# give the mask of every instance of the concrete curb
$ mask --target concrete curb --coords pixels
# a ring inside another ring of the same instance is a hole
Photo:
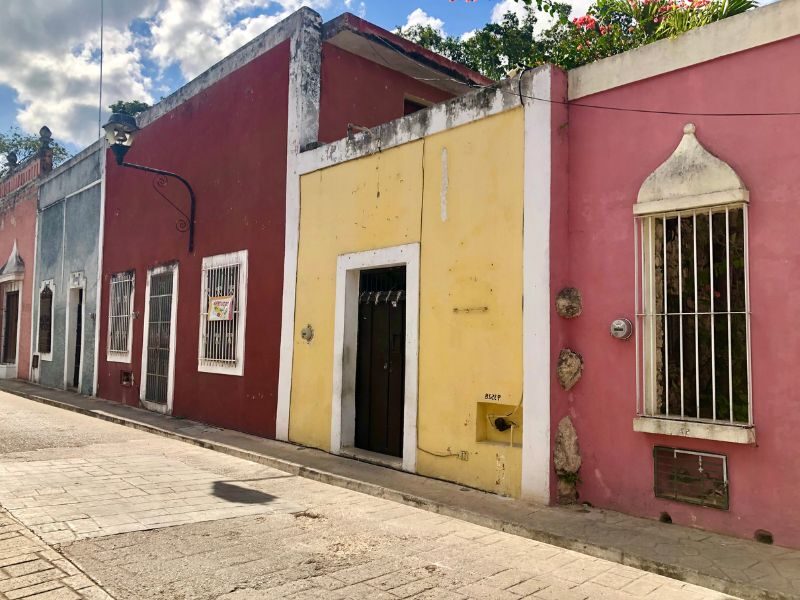
[[[602,546],[533,527],[522,523],[516,523],[379,485],[324,471],[286,460],[246,450],[222,443],[208,441],[99,411],[80,407],[23,391],[3,389],[2,391],[37,402],[197,446],[270,467],[294,475],[447,516],[499,531],[545,543],[703,587],[748,600],[797,600],[794,596],[723,579],[690,568],[657,561],[631,554],[620,548]]]

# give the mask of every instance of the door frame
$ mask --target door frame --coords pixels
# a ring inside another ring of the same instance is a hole
[[[86,323],[86,278],[83,272],[70,273],[69,285],[66,291],[66,307],[64,320],[65,324],[63,389],[70,389],[74,387],[70,384],[73,380],[75,347],[72,343],[74,334],[75,322],[71,314],[73,308],[72,295],[73,290],[83,290],[83,301],[81,305],[81,338],[82,344],[79,374],[78,393],[81,393],[84,373],[84,364],[83,355],[85,347]],[[52,308],[55,313],[55,301]]]
[[[6,313],[7,305],[7,297],[9,293],[17,292],[18,298],[15,349],[15,360],[11,363],[1,363],[4,378],[16,378],[18,374],[20,338],[20,332],[22,312],[22,305],[23,283],[22,278],[10,278],[0,282],[0,293],[2,293],[2,311],[3,317],[1,341],[5,345],[8,332],[6,327],[7,323]],[[1,347],[0,354],[4,354]],[[13,286],[16,289],[8,289]],[[0,360],[5,359],[3,355]],[[15,286],[7,284],[16,284]]]
[[[167,414],[172,414],[175,377],[175,356],[177,332],[176,330],[178,297],[179,267],[177,262],[148,269],[145,291],[144,304],[144,316],[142,328],[142,347],[140,399],[142,406],[152,411]],[[152,276],[161,274],[173,271],[173,288],[170,321],[170,336],[167,393],[167,401],[165,405],[146,400],[147,371],[147,349],[148,335],[151,280]]]
[[[405,376],[402,469],[411,472],[416,472],[418,391],[419,319],[419,295],[420,243],[409,244],[340,255],[337,259],[333,363],[333,386],[331,418],[331,453],[341,454],[343,449],[353,446],[355,437],[355,391],[360,274],[361,270],[388,267],[406,266],[406,305]]]

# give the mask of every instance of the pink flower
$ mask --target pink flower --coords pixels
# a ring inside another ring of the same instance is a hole
[[[596,29],[597,21],[592,17],[588,15],[583,15],[585,16],[574,18],[572,22],[574,25],[585,30]]]

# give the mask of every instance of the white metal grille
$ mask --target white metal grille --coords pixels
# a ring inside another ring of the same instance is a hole
[[[241,285],[241,263],[238,261],[214,266],[203,266],[203,280],[200,351],[199,361],[202,366],[211,366],[232,367],[238,364],[237,347],[239,333],[239,293]]]
[[[115,273],[111,278],[109,316],[109,354],[126,354],[130,352],[130,331],[132,307],[132,297],[134,278],[134,272]]]
[[[746,425],[752,423],[749,331],[750,327],[747,256],[747,208],[743,205],[726,206],[643,216],[637,219],[635,231],[637,250],[637,406],[639,415]]]

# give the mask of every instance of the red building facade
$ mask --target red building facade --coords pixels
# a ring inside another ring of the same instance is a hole
[[[287,180],[299,149],[401,116],[411,107],[437,102],[489,81],[416,46],[414,55],[406,42],[349,14],[323,26],[317,13],[302,8],[138,118],[141,129],[126,161],[177,172],[191,183],[197,197],[195,248],[190,254],[186,232],[189,198],[179,182],[116,165],[110,156],[106,172],[97,395],[104,398],[267,437],[275,437],[284,278],[284,255],[288,198]]]

